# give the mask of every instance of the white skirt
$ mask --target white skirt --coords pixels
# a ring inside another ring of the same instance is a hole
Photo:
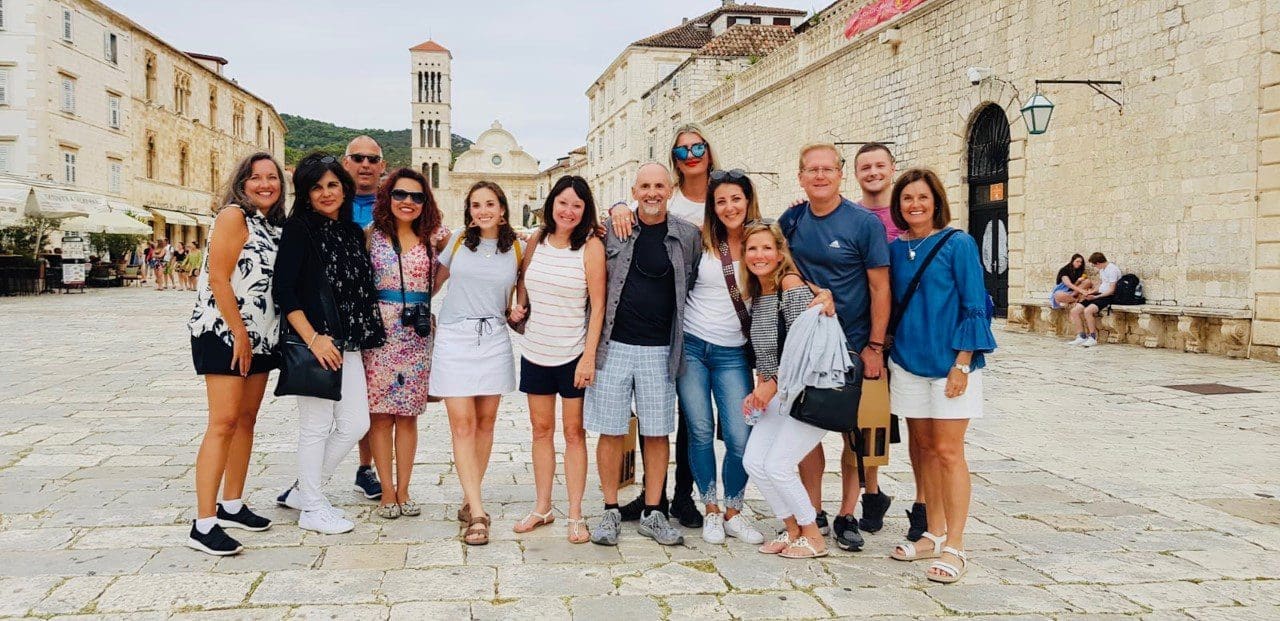
[[[494,317],[485,319],[466,319],[455,323],[438,325],[435,337],[429,394],[435,397],[468,397],[490,395],[502,395],[515,390],[516,382],[513,352],[507,325],[503,318]]]

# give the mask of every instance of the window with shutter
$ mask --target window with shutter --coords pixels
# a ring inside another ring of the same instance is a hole
[[[61,110],[68,113],[75,114],[75,79],[68,76],[62,76],[62,95]]]
[[[73,41],[73,32],[72,11],[65,7],[62,11],[62,19],[63,23],[62,32],[62,40],[69,42]]]
[[[8,105],[10,102],[8,96],[10,71],[8,68],[0,69],[0,105]]]
[[[12,172],[11,164],[14,145],[13,141],[0,142],[0,172],[8,173]]]
[[[114,129],[121,129],[121,97],[112,94],[108,94],[108,100],[109,122],[110,127]]]

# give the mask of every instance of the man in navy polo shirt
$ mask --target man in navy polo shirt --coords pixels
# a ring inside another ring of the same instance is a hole
[[[800,152],[798,180],[809,200],[784,213],[779,222],[797,265],[805,279],[831,292],[850,350],[859,356],[864,366],[864,378],[879,378],[884,368],[883,345],[890,312],[889,256],[884,227],[875,215],[842,196],[840,192],[844,162],[834,144],[825,143],[806,145]],[[836,544],[844,550],[861,550],[863,540],[856,522],[851,516],[838,516],[834,529]],[[821,481],[822,457],[820,447],[800,464],[802,479]],[[845,489],[858,489],[858,483],[846,482]],[[856,469],[850,476],[857,478]]]

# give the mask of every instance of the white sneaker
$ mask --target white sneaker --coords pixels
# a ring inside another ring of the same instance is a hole
[[[1078,346],[1084,344],[1088,339],[1084,336],[1078,334],[1076,338],[1072,341],[1068,342],[1067,345],[1072,346]]]
[[[704,541],[714,544],[724,544],[726,535],[724,522],[722,513],[710,513],[705,516],[704,523],[702,529],[702,537]]]
[[[1096,346],[1099,342],[1093,337],[1088,337],[1082,342],[1080,346],[1085,348]]]
[[[353,523],[325,509],[306,511],[301,512],[298,523],[300,528],[325,534],[339,534],[351,531],[354,527]]]
[[[724,527],[725,534],[739,539],[747,543],[755,545],[763,543],[765,539],[764,535],[749,522],[744,514],[738,513],[732,518],[725,522]]]

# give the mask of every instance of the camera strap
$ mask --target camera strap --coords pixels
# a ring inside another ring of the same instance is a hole
[[[398,234],[391,236],[392,247],[396,255],[399,272],[399,280],[402,308],[402,316],[407,308],[406,293],[401,249],[399,241]]]

